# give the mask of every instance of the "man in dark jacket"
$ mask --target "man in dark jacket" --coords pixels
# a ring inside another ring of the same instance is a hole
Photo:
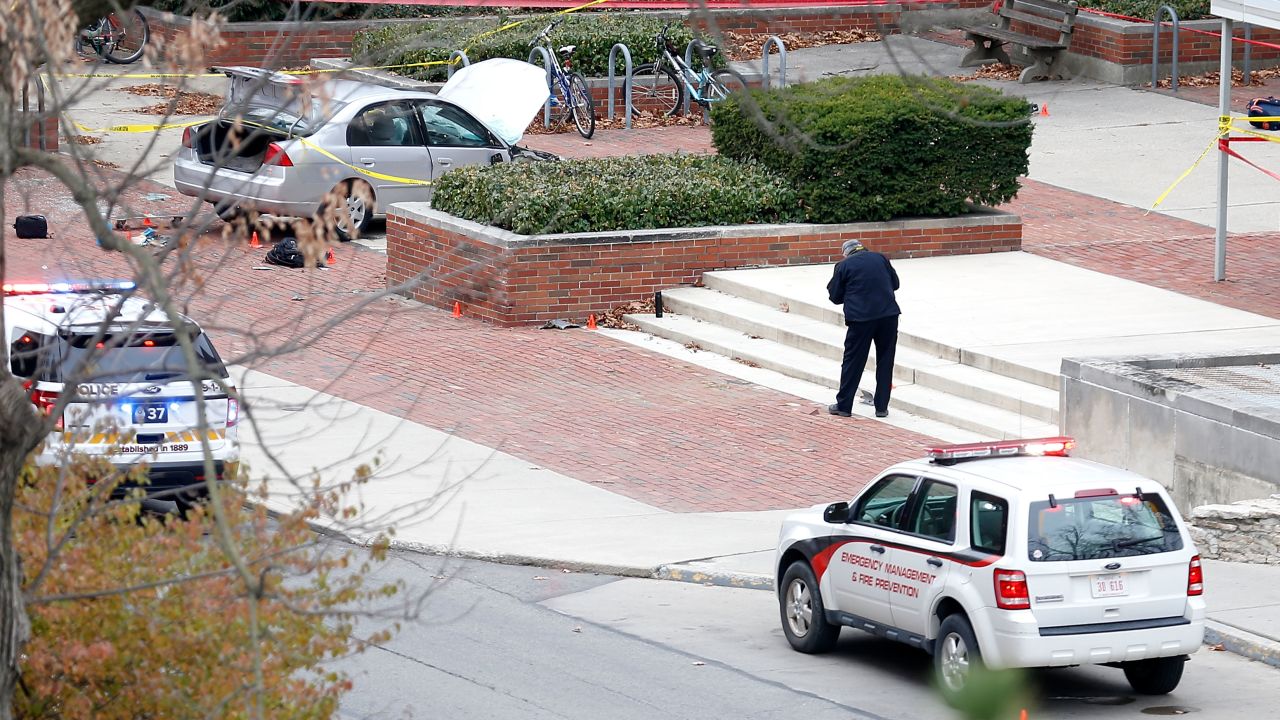
[[[891,390],[900,309],[893,294],[899,287],[899,279],[888,259],[883,255],[866,249],[858,240],[848,240],[841,246],[845,258],[835,266],[834,275],[828,286],[829,298],[833,304],[842,304],[847,328],[839,389],[834,403],[827,408],[832,415],[850,417],[853,402],[873,341],[876,353],[876,389],[873,397],[876,417],[887,417]]]

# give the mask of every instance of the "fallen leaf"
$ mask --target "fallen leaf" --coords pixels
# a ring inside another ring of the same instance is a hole
[[[1219,643],[1210,646],[1209,649],[1212,651],[1225,651],[1224,643]]]

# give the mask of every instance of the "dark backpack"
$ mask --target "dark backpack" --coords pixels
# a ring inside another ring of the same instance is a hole
[[[1276,118],[1280,117],[1280,100],[1274,97],[1255,98],[1250,101],[1247,108],[1249,117],[1263,117]],[[1265,130],[1274,131],[1280,130],[1280,121],[1275,120],[1256,122],[1251,120],[1250,123],[1253,127]]]
[[[16,218],[13,226],[17,237],[24,239],[38,238],[42,239],[48,237],[48,228],[46,218],[42,215],[23,215]]]
[[[297,244],[296,238],[286,237],[272,247],[266,254],[265,259],[267,263],[291,268],[303,268],[305,264],[305,259]]]

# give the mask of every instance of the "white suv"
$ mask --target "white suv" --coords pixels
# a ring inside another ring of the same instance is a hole
[[[23,381],[37,410],[58,415],[53,431],[45,440],[34,460],[41,465],[62,465],[74,454],[103,457],[122,470],[147,463],[150,498],[175,503],[179,509],[202,497],[205,479],[204,446],[211,452],[216,480],[232,472],[239,458],[237,438],[238,402],[222,361],[205,333],[187,317],[170,318],[143,298],[131,296],[131,281],[99,283],[7,283],[3,285],[5,341],[8,345],[11,373]],[[176,341],[175,326],[188,329],[200,368],[194,374]],[[204,436],[200,436],[194,376],[198,376],[205,409]]]
[[[929,458],[901,463],[882,472],[852,502],[813,507],[785,519],[777,551],[776,578],[783,630],[794,649],[813,654],[833,648],[841,627],[847,625],[921,648],[933,654],[940,690],[951,701],[964,691],[971,668],[982,664],[993,669],[1103,664],[1121,667],[1135,692],[1164,695],[1177,687],[1186,660],[1203,642],[1205,609],[1200,559],[1172,500],[1157,482],[1129,472],[1066,456],[1074,441],[1060,437],[939,447],[929,451]]]

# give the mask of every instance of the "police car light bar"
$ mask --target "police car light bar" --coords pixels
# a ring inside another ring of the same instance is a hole
[[[1024,455],[1037,456],[1067,456],[1075,444],[1074,438],[1063,436],[1036,439],[1010,440],[938,446],[928,450],[927,455],[933,461],[940,464],[949,464],[962,460]]]
[[[68,282],[40,283],[3,283],[2,291],[5,296],[48,294],[102,293],[130,291],[136,289],[136,283],[128,280]]]

